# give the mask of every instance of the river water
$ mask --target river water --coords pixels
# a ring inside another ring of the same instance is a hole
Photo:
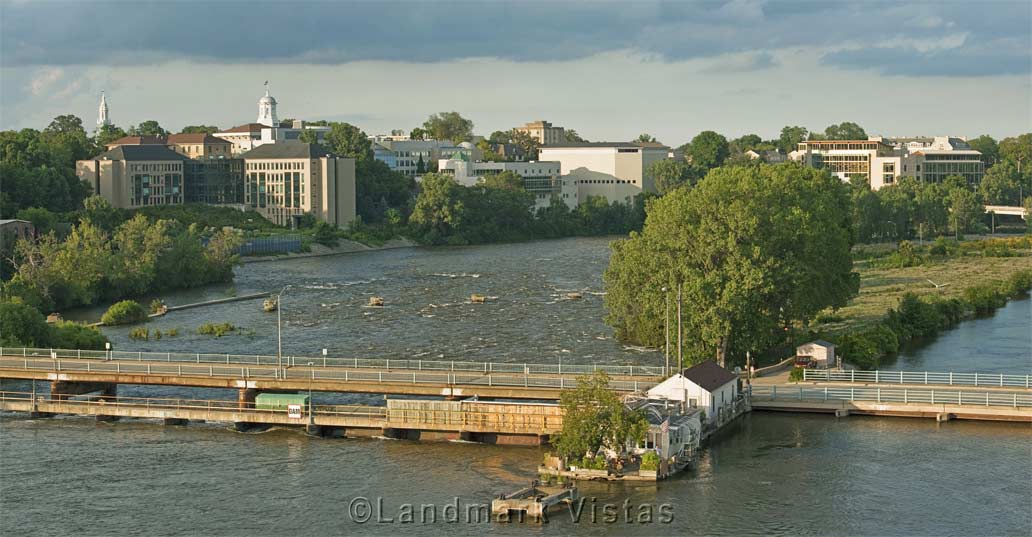
[[[585,484],[579,521],[567,510],[553,514],[549,524],[524,526],[478,523],[468,509],[528,483],[545,449],[450,443],[309,438],[297,430],[276,429],[260,434],[236,433],[222,423],[169,427],[144,420],[105,424],[82,418],[30,419],[0,416],[0,528],[10,535],[285,535],[390,534],[399,535],[560,534],[709,535],[713,534],[842,535],[1029,535],[1032,531],[1032,427],[1025,425],[859,417],[754,413],[744,417],[705,448],[698,469],[657,485]],[[601,278],[608,254],[603,238],[447,249],[408,249],[248,265],[238,270],[236,293],[295,286],[285,293],[284,353],[315,354],[324,346],[337,355],[426,356],[480,360],[660,363],[660,353],[618,345],[602,321]],[[1032,366],[1032,300],[1012,302],[993,317],[969,321],[928,344],[902,353],[895,366],[909,370],[1030,371]],[[130,343],[123,328],[108,330],[118,349],[191,350],[198,346],[218,352],[274,353],[275,315],[261,313],[260,300],[177,312],[150,324],[151,329],[179,328],[179,337]],[[215,339],[191,334],[199,323],[227,321],[243,327],[244,334]],[[219,397],[218,391],[125,387],[119,392]],[[165,298],[172,304],[226,295],[225,288],[208,288]],[[625,501],[634,522],[652,507],[652,524],[626,523]],[[372,294],[388,301],[382,310],[361,307]],[[467,304],[471,292],[498,298],[486,304]],[[332,400],[369,401],[368,397],[332,396]],[[606,504],[611,504],[618,520],[608,523]],[[371,519],[363,522],[365,499],[372,508]],[[565,299],[569,291],[582,292],[583,300]],[[415,523],[403,522],[410,503]],[[24,389],[17,382],[4,389]]]

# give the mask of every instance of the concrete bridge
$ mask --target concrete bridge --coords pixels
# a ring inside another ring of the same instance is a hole
[[[259,409],[251,405],[242,407],[235,401],[151,398],[99,397],[76,399],[70,394],[56,394],[46,397],[30,392],[0,392],[0,411],[28,412],[36,418],[59,414],[95,416],[100,420],[114,420],[120,418],[159,419],[168,425],[185,425],[190,421],[260,425],[303,426],[312,434],[358,437],[384,437],[427,440],[464,440],[506,444],[535,445],[547,442],[549,435],[559,432],[562,426],[562,413],[556,406],[482,402],[464,403],[411,400],[389,401],[387,407],[351,405],[319,405],[303,408],[293,415],[285,409]]]
[[[259,391],[298,391],[302,390],[407,395],[442,396],[448,398],[479,397],[513,399],[556,400],[564,389],[575,387],[579,375],[602,369],[613,375],[609,385],[616,391],[633,392],[646,390],[662,380],[661,369],[638,366],[534,364],[446,361],[310,358],[257,356],[159,353],[112,353],[109,360],[105,351],[94,351],[0,348],[0,378],[50,381],[53,393],[78,394],[102,391],[114,396],[117,384],[164,385],[238,389],[241,402],[250,402]]]
[[[1028,214],[1024,207],[1018,206],[987,205],[985,206],[985,213],[992,213],[1000,215],[1007,215],[1018,216],[1026,220],[1028,219]]]

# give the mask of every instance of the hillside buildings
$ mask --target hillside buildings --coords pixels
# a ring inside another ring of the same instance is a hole
[[[561,188],[576,192],[576,200],[569,200],[568,205],[574,207],[594,196],[602,196],[610,202],[630,203],[636,196],[644,192],[656,192],[655,182],[646,171],[652,163],[669,158],[670,147],[656,143],[622,142],[582,142],[578,143],[564,143],[542,146],[538,153],[540,161],[558,162],[563,173],[562,180],[571,184]]]
[[[904,177],[911,177],[923,182],[941,182],[951,175],[961,175],[971,184],[979,184],[984,174],[984,165],[981,153],[970,148],[964,139],[951,137],[920,138],[895,140],[879,137],[871,137],[867,140],[812,140],[800,142],[796,151],[790,153],[790,158],[814,167],[826,169],[846,182],[854,175],[863,177],[874,190],[897,183]]]
[[[523,180],[524,189],[535,195],[535,207],[544,207],[549,205],[553,196],[563,197],[560,163],[543,161],[517,162],[495,162],[471,161],[461,154],[449,159],[438,160],[439,172],[453,176],[460,185],[473,186],[487,176],[508,171],[519,175]],[[567,193],[566,199],[576,199],[576,191]]]
[[[242,155],[246,175],[244,185],[244,204],[279,225],[294,226],[302,215],[310,213],[320,220],[338,227],[345,227],[356,217],[355,159],[336,157],[320,145],[293,141],[281,143],[262,145]]]
[[[446,140],[421,140],[382,138],[373,142],[374,159],[384,162],[390,169],[412,177],[417,177],[427,172],[432,171],[437,162],[442,159],[465,158],[468,162],[481,158],[482,154],[473,144],[466,142],[456,144]]]
[[[565,142],[565,131],[563,127],[556,127],[546,121],[540,120],[533,122],[527,123],[523,126],[514,128],[514,131],[525,133],[542,145],[559,144]]]

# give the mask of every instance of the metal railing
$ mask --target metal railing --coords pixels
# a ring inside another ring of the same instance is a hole
[[[575,388],[578,383],[577,379],[561,376],[547,376],[527,374],[486,373],[464,373],[413,371],[409,372],[375,371],[353,371],[345,369],[332,369],[310,368],[294,370],[272,366],[239,366],[231,365],[168,363],[144,363],[32,357],[19,358],[11,357],[0,357],[0,368],[31,371],[38,370],[67,372],[103,373],[121,375],[133,375],[285,380],[309,380],[315,383],[317,388],[320,381],[332,381],[350,383],[429,384],[445,386],[515,387],[557,389]],[[616,391],[635,392],[650,389],[656,382],[636,380],[610,380],[609,387]],[[178,382],[167,382],[173,385]]]
[[[916,372],[908,371],[880,371],[803,369],[803,381],[891,384],[912,384],[966,386],[1009,387],[1032,388],[1032,375],[999,374],[995,373]]]
[[[80,359],[123,361],[210,364],[234,364],[248,366],[277,365],[281,362],[286,367],[303,367],[310,363],[313,367],[336,368],[467,372],[568,375],[592,374],[597,371],[603,371],[612,376],[664,377],[662,366],[591,364],[486,362],[452,360],[343,358],[339,357],[283,356],[281,361],[274,355],[253,355],[198,353],[63,349],[10,347],[0,347],[0,357],[56,357],[63,360]]]
[[[1032,393],[991,391],[951,390],[918,388],[840,387],[770,386],[752,385],[750,391],[751,401],[805,401],[812,402],[835,401],[869,401],[883,403],[915,403],[974,406],[1019,407],[1032,407]]]

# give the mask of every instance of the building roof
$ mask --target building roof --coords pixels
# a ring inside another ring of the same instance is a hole
[[[166,143],[164,139],[158,136],[145,135],[143,136],[126,136],[115,140],[106,144],[108,147],[126,145],[144,145],[148,144],[155,145],[163,145]]]
[[[196,144],[227,144],[231,146],[232,142],[212,135],[208,133],[182,133],[169,135],[167,140],[169,144],[185,143]]]
[[[319,144],[298,142],[298,141],[281,142],[261,145],[243,154],[240,158],[249,159],[302,159],[317,158],[329,156],[333,156],[328,150]]]
[[[163,145],[151,145],[121,145],[98,155],[93,160],[159,161],[179,161],[188,160],[188,158],[176,152],[169,149]]]
[[[645,148],[670,149],[669,146],[660,143],[650,142],[561,142],[559,143],[542,145],[539,149],[568,148],[629,148],[634,147]]]
[[[31,222],[25,220],[17,219],[0,219],[0,226],[1,226],[13,223],[19,223],[30,224],[31,226]]]
[[[705,390],[711,392],[732,381],[738,378],[734,373],[720,366],[715,362],[711,360],[707,360],[683,371],[682,376],[699,386]]]
[[[800,346],[816,344],[817,345],[828,348],[834,348],[835,344],[822,339],[818,339],[811,342],[805,344]]]
[[[260,132],[264,128],[269,128],[265,125],[260,123],[248,123],[243,125],[237,126],[226,130],[221,132],[228,133],[240,133],[249,132],[249,133]]]

